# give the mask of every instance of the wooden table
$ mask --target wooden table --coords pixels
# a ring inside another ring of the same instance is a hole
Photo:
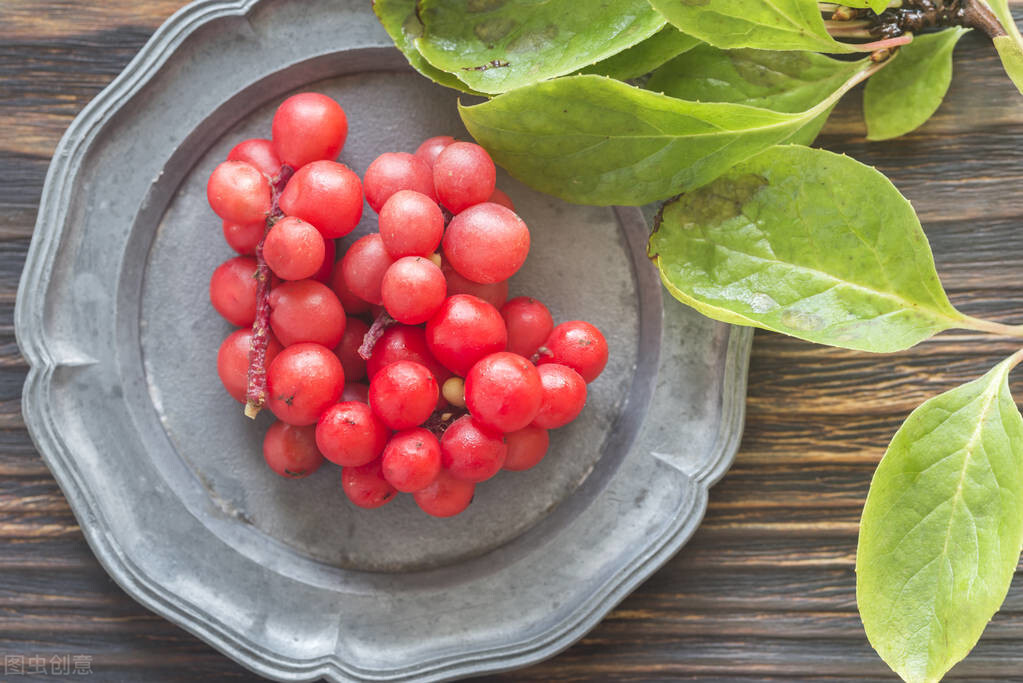
[[[963,332],[946,333],[907,352],[882,357],[820,347],[758,331],[750,365],[747,427],[736,464],[712,493],[706,520],[689,545],[615,610],[585,639],[551,661],[505,676],[508,680],[681,679],[718,680],[893,679],[865,639],[855,608],[853,572],[858,519],[872,472],[892,434],[910,411],[927,398],[977,376],[1020,346],[1018,342]],[[87,546],[66,501],[32,445],[20,415],[20,391],[27,369],[17,350],[12,322],[15,294],[51,152],[74,116],[122,69],[160,23],[183,3],[177,0],[0,0],[0,539],[0,654],[21,658],[26,667],[67,659],[104,681],[255,680],[254,676],[184,631],[140,607],[107,577]],[[844,100],[819,143],[880,167],[914,203],[932,243],[939,270],[953,302],[964,312],[1005,322],[1023,323],[1023,101],[1002,73],[988,41],[973,34],[958,47],[954,82],[945,105],[923,130],[895,142],[866,143],[856,94]],[[952,673],[963,679],[1023,677],[1023,578],[1019,579],[973,654]],[[1023,398],[1023,372],[1016,372],[1014,391]]]

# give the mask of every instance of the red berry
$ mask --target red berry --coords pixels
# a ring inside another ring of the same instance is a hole
[[[509,285],[507,280],[495,283],[483,284],[474,282],[466,278],[453,269],[448,262],[444,262],[442,266],[447,282],[447,292],[449,297],[458,294],[469,294],[484,300],[499,309],[504,305],[508,297]]]
[[[347,135],[347,121],[345,113],[339,104],[327,96],[317,93],[301,93],[288,98],[277,108],[272,123],[272,136],[274,146],[281,160],[296,169],[319,160],[334,160],[343,146]]]
[[[370,311],[371,304],[351,293],[345,284],[343,272],[342,261],[337,261],[333,266],[328,284],[338,297],[343,306],[344,310],[350,315],[358,315]]]
[[[363,465],[372,461],[381,455],[391,433],[380,419],[375,415],[366,403],[353,401],[334,404],[327,408],[319,418],[315,428],[315,439],[318,447],[323,456],[335,464],[347,467]]]
[[[217,267],[211,278],[209,291],[211,302],[216,311],[231,324],[242,327],[251,326],[255,320],[258,282],[255,276],[257,265],[255,258],[238,256],[230,259]]]
[[[487,201],[493,203],[503,206],[514,212],[516,210],[513,202],[507,194],[501,190],[495,188],[495,190]]]
[[[428,259],[418,256],[408,256],[396,260],[385,272],[381,285],[381,297],[388,313],[397,321],[406,324],[413,325],[424,323],[438,311],[446,298],[446,280],[440,268]]]
[[[595,326],[583,321],[570,321],[557,325],[539,351],[538,364],[555,363],[566,365],[578,372],[587,383],[592,382],[603,370],[606,365],[609,353],[607,343],[603,335]]]
[[[432,372],[439,385],[452,374],[434,358],[427,345],[425,329],[398,324],[387,328],[373,346],[372,352],[367,363],[367,372],[370,379],[389,364],[404,360],[414,361],[428,368]]]
[[[473,417],[481,424],[504,433],[516,431],[527,426],[536,418],[541,406],[543,388],[537,368],[522,356],[507,352],[499,352],[486,357],[475,364],[465,378],[464,392],[466,405]]]
[[[254,255],[259,242],[263,239],[265,232],[265,221],[248,224],[233,223],[225,220],[221,223],[225,240],[232,249],[242,255]]]
[[[430,352],[442,364],[454,373],[464,377],[475,363],[486,356],[506,349],[507,335],[503,319],[496,308],[479,298],[469,295],[456,295],[447,298],[440,309],[426,324],[426,339]]]
[[[504,435],[509,449],[502,469],[512,471],[520,471],[530,469],[542,460],[549,447],[549,434],[547,430],[536,426],[530,425],[521,430]]]
[[[263,221],[271,209],[271,191],[269,181],[258,169],[247,163],[239,161],[225,161],[216,167],[209,178],[207,186],[207,198],[212,209],[220,218],[234,223],[249,224]]]
[[[315,161],[299,169],[288,182],[279,199],[279,207],[285,214],[298,217],[310,223],[320,231],[325,239],[334,239],[346,235],[356,227],[361,219],[363,208],[362,184],[357,175],[344,165],[331,161]]]
[[[372,209],[378,213],[390,197],[399,191],[406,190],[416,191],[432,199],[436,197],[433,185],[433,174],[429,165],[421,159],[410,154],[394,152],[382,154],[370,164],[364,175],[363,183],[367,201]]]
[[[442,470],[434,482],[426,488],[413,494],[416,503],[427,514],[435,517],[444,518],[455,516],[465,510],[472,501],[474,496],[475,487],[474,483],[454,478],[450,473]]]
[[[239,143],[227,154],[227,161],[243,161],[253,166],[269,178],[272,179],[279,174],[282,164],[271,140],[252,138]]]
[[[452,136],[436,136],[427,139],[416,149],[415,156],[423,160],[432,169],[436,159],[443,149],[456,141]]]
[[[351,245],[341,261],[345,285],[352,294],[374,305],[382,305],[381,287],[384,274],[393,261],[387,252],[378,233],[372,233],[361,238]]]
[[[307,476],[319,468],[323,461],[323,457],[317,448],[315,439],[314,428],[310,426],[294,426],[277,420],[268,429],[263,440],[263,454],[266,462],[273,471],[282,476],[289,478],[299,478]]]
[[[242,403],[246,402],[248,380],[249,352],[251,344],[252,332],[251,328],[243,328],[233,332],[223,341],[218,351],[217,360],[217,369],[218,375],[228,393],[236,400]],[[283,348],[278,340],[271,334],[268,339],[266,354],[266,365],[268,366]]]
[[[530,237],[527,226],[515,213],[500,205],[491,203],[484,203],[469,208],[458,214],[451,220],[443,239],[443,247],[445,258],[456,271],[470,280],[482,283],[494,283],[507,279],[516,273],[525,261],[529,251]]]
[[[405,256],[428,256],[437,250],[442,238],[444,229],[444,216],[436,202],[426,195],[410,190],[402,190],[392,195],[381,208],[379,216],[379,229],[385,248],[391,257],[396,259]]]
[[[344,369],[346,382],[352,382],[360,380],[366,377],[366,362],[358,352],[369,329],[369,325],[358,318],[348,316],[346,320],[345,330],[341,341],[335,349],[335,353],[341,362]]]
[[[335,265],[336,255],[336,242],[332,239],[324,239],[325,251],[323,262],[319,270],[310,277],[310,278],[326,285],[331,286],[331,279]]]
[[[345,312],[333,291],[324,284],[311,280],[299,280],[280,284],[272,289],[269,296],[271,327],[277,337],[286,347],[297,343],[314,342],[333,349],[342,341],[346,326]]]
[[[324,262],[326,251],[325,241],[317,229],[296,217],[288,216],[274,224],[266,236],[263,253],[267,264],[273,273],[284,280],[299,280],[310,278],[320,270]]]
[[[344,386],[343,369],[340,362],[330,349],[316,343],[301,343],[288,347],[281,351],[269,366],[267,374],[267,405],[276,417],[285,423],[301,426],[314,424],[325,409],[338,401]]]
[[[567,366],[555,363],[546,363],[537,368],[542,386],[542,403],[532,424],[545,429],[554,429],[572,422],[581,412],[585,404],[587,393],[586,383],[578,372]]]
[[[412,493],[423,489],[433,483],[441,469],[441,454],[439,442],[435,436],[426,429],[416,428],[396,433],[386,445],[381,460],[385,479],[400,492]]]
[[[433,180],[438,201],[453,213],[457,214],[474,205],[487,201],[494,191],[496,180],[496,169],[490,155],[481,146],[467,142],[454,142],[444,148],[436,158],[433,167]]]
[[[548,309],[539,301],[530,297],[516,297],[505,304],[501,309],[501,314],[505,321],[508,332],[508,350],[528,358],[532,356],[547,339],[554,327],[553,319]]]
[[[397,492],[383,477],[381,459],[376,459],[371,462],[361,466],[342,468],[342,487],[345,494],[352,503],[361,508],[370,509],[378,508],[392,500]]]
[[[353,401],[357,401],[368,404],[368,396],[369,388],[368,384],[360,383],[350,383],[346,382],[344,389],[341,396],[341,401],[346,402]]]
[[[443,467],[455,478],[476,483],[490,478],[500,470],[506,458],[507,446],[501,433],[490,429],[480,424],[469,415],[465,415],[453,422],[444,432],[440,441]]]
[[[439,391],[437,382],[430,370],[421,364],[411,361],[400,361],[386,366],[370,380],[369,402],[374,411],[389,428],[397,430],[409,429],[420,425],[426,421],[432,413],[438,401]]]

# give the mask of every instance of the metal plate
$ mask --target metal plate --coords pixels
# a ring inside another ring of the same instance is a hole
[[[18,342],[32,367],[25,386],[23,412],[37,446],[69,499],[89,543],[111,576],[140,602],[186,628],[254,671],[279,680],[433,680],[511,668],[546,658],[572,643],[679,548],[693,532],[705,510],[707,489],[730,465],[741,431],[750,332],[707,321],[664,294],[644,251],[648,229],[640,210],[573,206],[536,193],[504,176],[498,178],[531,228],[534,243],[527,265],[512,281],[512,293],[543,297],[557,319],[590,319],[607,333],[613,357],[578,421],[555,433],[549,456],[530,472],[504,474],[480,486],[468,512],[447,522],[422,516],[407,495],[378,511],[360,511],[345,501],[334,466],[298,482],[278,478],[263,465],[259,446],[267,418],[253,425],[224,393],[214,372],[216,349],[229,330],[207,303],[208,274],[230,253],[205,202],[205,178],[236,141],[268,134],[273,107],[293,90],[320,90],[338,99],[347,110],[351,133],[340,159],[360,173],[383,151],[409,150],[430,134],[466,135],[455,110],[456,95],[410,72],[363,0],[250,0],[194,3],[169,19],[131,64],[70,126],[51,165],[17,303]],[[357,235],[375,228],[369,209]]]

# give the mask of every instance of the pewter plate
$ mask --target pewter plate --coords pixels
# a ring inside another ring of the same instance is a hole
[[[750,332],[708,321],[664,295],[644,249],[648,227],[640,210],[572,206],[537,193],[503,175],[498,178],[531,228],[534,243],[527,265],[512,281],[512,293],[541,295],[558,319],[589,319],[606,331],[613,356],[579,420],[555,433],[547,459],[528,473],[504,473],[477,488],[476,500],[462,516],[446,521],[422,516],[407,495],[378,511],[358,511],[340,493],[338,468],[324,467],[308,479],[293,481],[274,476],[261,461],[260,438],[269,418],[251,423],[221,389],[215,373],[215,350],[229,330],[208,305],[207,281],[215,265],[231,255],[204,198],[205,177],[238,139],[267,135],[273,108],[290,92],[314,89],[337,98],[349,114],[350,134],[340,159],[360,173],[382,151],[412,150],[421,139],[438,133],[467,137],[456,114],[456,95],[413,74],[377,23],[365,0],[197,1],[171,17],[121,75],[82,112],[62,139],[52,162],[18,296],[16,320],[19,345],[32,366],[24,389],[23,412],[35,442],[75,511],[87,540],[111,576],[133,597],[262,675],[279,680],[438,680],[518,667],[549,657],[578,639],[683,545],[701,521],[710,487],[731,464],[741,433]],[[374,228],[369,209],[354,237]]]

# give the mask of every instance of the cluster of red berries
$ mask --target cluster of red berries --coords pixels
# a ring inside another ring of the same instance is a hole
[[[383,153],[369,166],[362,180],[349,168],[335,161],[348,133],[345,113],[335,100],[306,92],[284,100],[273,118],[272,140],[252,139],[239,143],[212,173],[207,188],[209,204],[223,220],[223,234],[238,255],[217,267],[210,282],[213,308],[239,329],[226,338],[218,352],[218,373],[230,396],[257,409],[265,404],[278,419],[266,432],[262,451],[269,466],[284,477],[302,477],[317,469],[325,459],[342,466],[342,488],[353,503],[364,508],[380,507],[400,492],[409,492],[427,514],[444,517],[460,513],[472,500],[475,484],[506,470],[526,470],[541,461],[549,445],[548,431],[575,420],[585,404],[588,384],[600,374],[609,358],[606,340],[594,326],[579,320],[556,325],[542,302],[525,296],[508,300],[508,279],[523,265],[530,246],[530,233],[506,194],[495,188],[496,168],[485,149],[445,136],[427,139],[414,153]],[[362,218],[364,196],[378,216],[379,231],[357,239],[337,262],[334,240],[351,232]]]

